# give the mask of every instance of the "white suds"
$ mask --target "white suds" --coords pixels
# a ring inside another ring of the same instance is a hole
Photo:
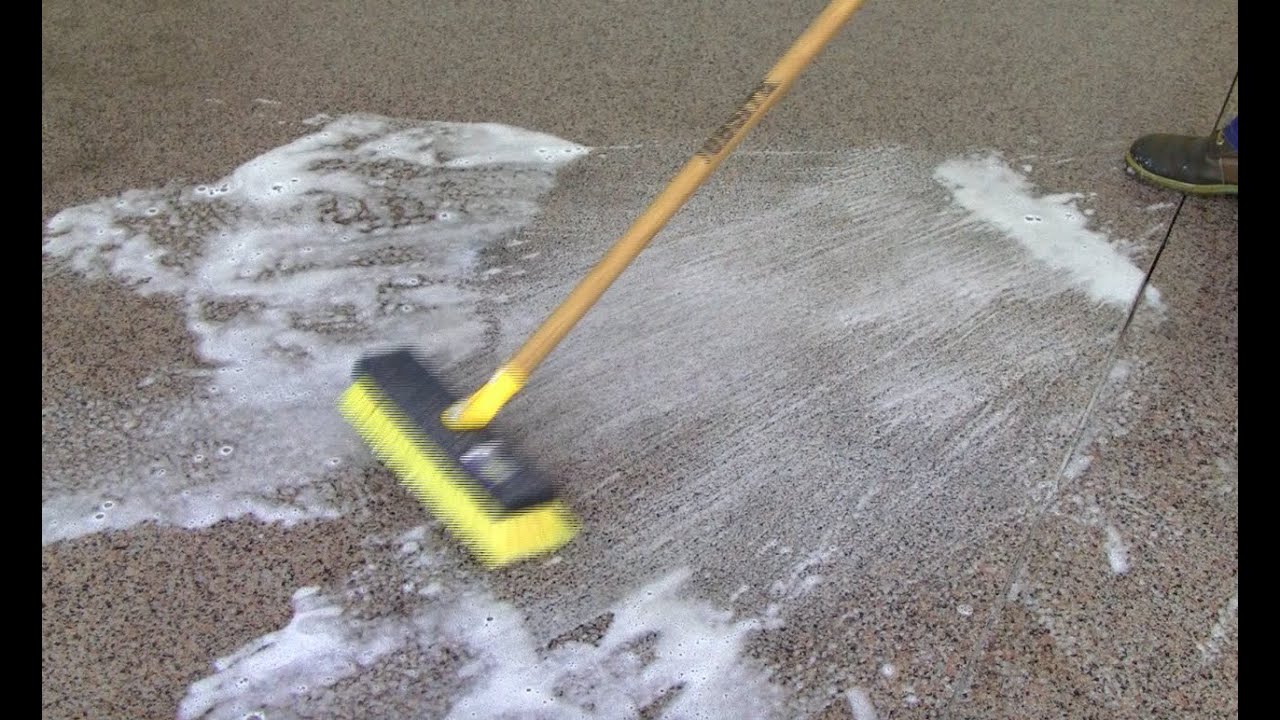
[[[1068,463],[1063,471],[1063,475],[1065,479],[1073,481],[1079,479],[1091,465],[1092,459],[1092,455],[1086,452],[1077,452]]]
[[[407,618],[361,621],[308,588],[295,595],[295,618],[283,629],[261,637],[214,664],[214,674],[189,686],[179,718],[241,718],[251,712],[294,711],[309,704],[305,693],[325,688],[395,653],[420,648],[444,649],[466,660],[454,676],[436,681],[463,687],[449,699],[448,717],[633,718],[646,707],[661,707],[660,717],[775,717],[782,694],[764,670],[742,656],[746,637],[761,626],[757,620],[739,620],[707,603],[680,596],[690,573],[678,570],[638,590],[611,608],[612,620],[594,643],[573,640],[551,645],[532,634],[523,612],[482,592],[470,592],[436,603],[427,601]]]
[[[214,662],[214,674],[191,685],[179,707],[179,720],[238,718],[265,707],[289,707],[311,690],[329,686],[360,671],[403,644],[406,629],[393,622],[360,622],[344,618],[342,607],[318,593],[317,588],[302,588],[293,595],[294,616],[285,628],[253,640],[235,652]]]
[[[677,693],[663,714],[668,717],[697,717],[712,711],[728,718],[767,715],[777,696],[764,671],[745,664],[740,655],[747,634],[759,627],[756,621],[734,622],[731,615],[706,604],[678,598],[676,592],[689,576],[684,571],[671,574],[639,591],[615,606],[613,622],[599,644],[567,643],[541,658],[518,613],[508,609],[502,611],[503,622],[484,624],[471,620],[457,627],[464,630],[469,646],[483,654],[466,672],[477,678],[469,693],[454,704],[450,717],[500,716],[560,710],[554,717],[578,716],[592,706],[596,717],[625,718],[670,693]],[[635,645],[647,638],[652,644],[645,658]]]
[[[411,344],[442,364],[462,359],[482,345],[485,330],[477,292],[466,287],[481,249],[504,239],[538,213],[537,199],[553,186],[556,169],[586,152],[586,148],[543,134],[495,124],[414,123],[364,115],[340,117],[312,134],[255,158],[214,183],[131,192],[59,212],[47,225],[43,250],[90,278],[115,278],[140,294],[178,297],[198,353],[209,369],[197,371],[202,390],[197,397],[164,410],[150,409],[136,434],[142,449],[59,470],[68,491],[47,496],[42,508],[42,543],[150,520],[194,529],[242,514],[286,524],[338,513],[318,481],[332,465],[323,460],[363,451],[333,407],[360,353]],[[120,497],[116,509],[102,520],[91,512],[106,494]]]
[[[1202,657],[1202,665],[1207,665],[1217,660],[1221,654],[1222,646],[1234,629],[1237,622],[1238,612],[1238,591],[1227,602],[1219,611],[1216,620],[1210,630],[1210,636],[1206,641],[1197,643],[1197,648],[1200,652]]]
[[[770,589],[770,594],[777,598],[794,600],[802,597],[813,591],[825,578],[813,570],[826,564],[837,555],[836,550],[824,550],[811,553],[803,560],[795,565],[787,577],[774,582]]]
[[[877,716],[873,705],[867,692],[860,688],[854,688],[846,692],[846,698],[849,704],[853,716],[853,720],[877,720]]]
[[[1088,228],[1085,214],[1075,206],[1080,194],[1035,195],[1031,183],[995,156],[947,161],[935,170],[934,177],[951,191],[954,200],[978,219],[997,228],[1020,244],[1037,260],[1067,274],[1095,300],[1127,308],[1141,286],[1145,273],[1115,247],[1104,234]],[[1159,293],[1149,286],[1146,299],[1154,304],[1159,304]]]
[[[1116,574],[1126,574],[1130,568],[1129,553],[1128,548],[1117,528],[1109,524],[1105,529],[1106,537],[1105,548],[1111,570]]]

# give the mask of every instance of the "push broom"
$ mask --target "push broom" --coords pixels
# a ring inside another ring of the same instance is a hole
[[[412,350],[404,349],[366,356],[356,363],[353,383],[339,399],[340,410],[378,457],[418,499],[486,566],[495,567],[554,551],[572,539],[579,524],[546,477],[511,452],[487,427],[502,408],[523,388],[530,375],[786,91],[865,0],[832,0],[726,123],[717,128],[600,261],[507,362],[470,396],[458,399]]]

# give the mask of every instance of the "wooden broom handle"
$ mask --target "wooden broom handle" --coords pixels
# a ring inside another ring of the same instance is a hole
[[[486,385],[444,413],[444,424],[453,429],[477,429],[485,426],[510,398],[522,388],[528,377],[590,309],[629,265],[790,87],[804,69],[863,4],[866,0],[833,0],[794,43],[730,119],[715,131],[596,265]]]
[[[730,119],[713,133],[597,264],[511,358],[506,365],[527,377],[573,328],[655,236],[681,208],[769,110],[788,90],[803,70],[866,0],[832,0],[778,62]]]

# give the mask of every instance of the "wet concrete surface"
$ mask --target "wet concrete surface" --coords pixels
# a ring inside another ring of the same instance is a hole
[[[784,717],[851,717],[845,692],[860,688],[883,717],[1129,716],[1229,717],[1237,710],[1237,200],[1181,199],[1133,180],[1119,162],[1125,146],[1142,132],[1208,132],[1237,68],[1234,4],[1034,10],[1021,4],[871,3],[547,363],[503,416],[503,426],[555,473],[586,528],[556,560],[484,575],[432,525],[433,571],[454,587],[482,589],[520,609],[539,644],[592,623],[640,585],[675,568],[690,568],[690,594],[743,618],[764,619],[742,650],[785,696]],[[533,328],[821,7],[742,0],[721,8],[576,2],[515,4],[489,14],[473,4],[265,5],[230,10],[161,3],[46,3],[42,21],[42,222],[64,207],[135,188],[209,179],[312,130],[300,122],[319,113],[512,123],[594,147],[594,153],[563,170],[537,219],[485,254],[486,273],[473,280],[492,331],[485,348],[448,370],[459,384],[478,382]],[[357,615],[397,618],[399,571],[373,538],[391,538],[427,521],[389,476],[364,458],[329,478],[346,513],[287,528],[234,519],[197,531],[148,526],[48,544],[42,548],[42,680],[44,717],[170,717],[210,662],[289,622],[291,595],[302,586],[366,588]],[[148,408],[138,382],[158,374],[164,399],[194,392],[180,371],[200,365],[175,303],[76,277],[48,258],[42,269],[42,501],[73,489],[65,469],[111,442],[111,429]],[[995,151],[1041,194],[1079,193],[1091,227],[1130,247],[1133,264],[1145,272],[1169,235],[1151,280],[1163,300],[1136,308],[1100,303],[995,230],[960,212],[932,172],[950,158]],[[376,668],[344,684],[322,714],[438,715],[455,692],[450,663],[431,655],[411,679]]]

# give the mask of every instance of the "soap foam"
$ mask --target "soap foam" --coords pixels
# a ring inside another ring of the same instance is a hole
[[[460,360],[481,347],[486,327],[476,310],[480,295],[463,284],[476,276],[478,251],[510,235],[538,212],[538,199],[553,186],[556,169],[586,153],[587,148],[543,134],[497,124],[415,123],[368,115],[349,115],[332,120],[317,131],[249,161],[216,182],[127,192],[60,212],[48,223],[43,250],[89,278],[119,280],[140,294],[178,297],[204,369],[197,373],[204,392],[149,414],[161,416],[133,455],[56,469],[61,489],[42,506],[42,543],[150,520],[190,528],[244,515],[284,523],[333,516],[339,511],[321,483],[329,458],[346,456],[359,448],[333,408],[357,357],[367,351],[404,344],[417,346],[443,364]],[[102,519],[92,517],[105,496],[118,497],[118,505]],[[107,477],[102,466],[118,468],[120,477]]]
[[[950,160],[937,167],[933,177],[951,191],[954,201],[980,220],[998,229],[1024,247],[1032,257],[1054,269],[1068,274],[1077,285],[1097,301],[1127,308],[1141,288],[1145,274],[1103,234],[1087,226],[1087,215],[1077,208],[1076,201],[1084,196],[1072,193],[1036,195],[1029,180],[1016,172],[995,155]],[[1148,287],[1145,298],[1154,305],[1159,305],[1159,294],[1154,287]]]
[[[651,717],[678,718],[711,717],[769,718],[780,715],[782,693],[764,669],[742,654],[748,637],[763,626],[759,619],[739,618],[687,593],[691,571],[676,569],[618,599],[606,613],[610,619],[599,638],[550,642],[536,634],[523,611],[480,588],[455,590],[434,579],[418,590],[412,578],[425,579],[432,563],[422,545],[425,536],[420,530],[397,540],[406,571],[417,562],[418,572],[407,572],[402,588],[408,613],[363,620],[355,610],[359,588],[337,597],[306,587],[294,594],[294,616],[284,628],[263,635],[213,663],[210,675],[190,685],[179,711],[180,720],[238,718],[256,712],[268,717],[323,716],[334,695],[320,692],[360,673],[377,674],[380,665],[403,653],[462,658],[458,667],[430,670],[432,683],[401,680],[377,685],[378,702],[448,706],[447,717],[632,718],[646,708]]]

